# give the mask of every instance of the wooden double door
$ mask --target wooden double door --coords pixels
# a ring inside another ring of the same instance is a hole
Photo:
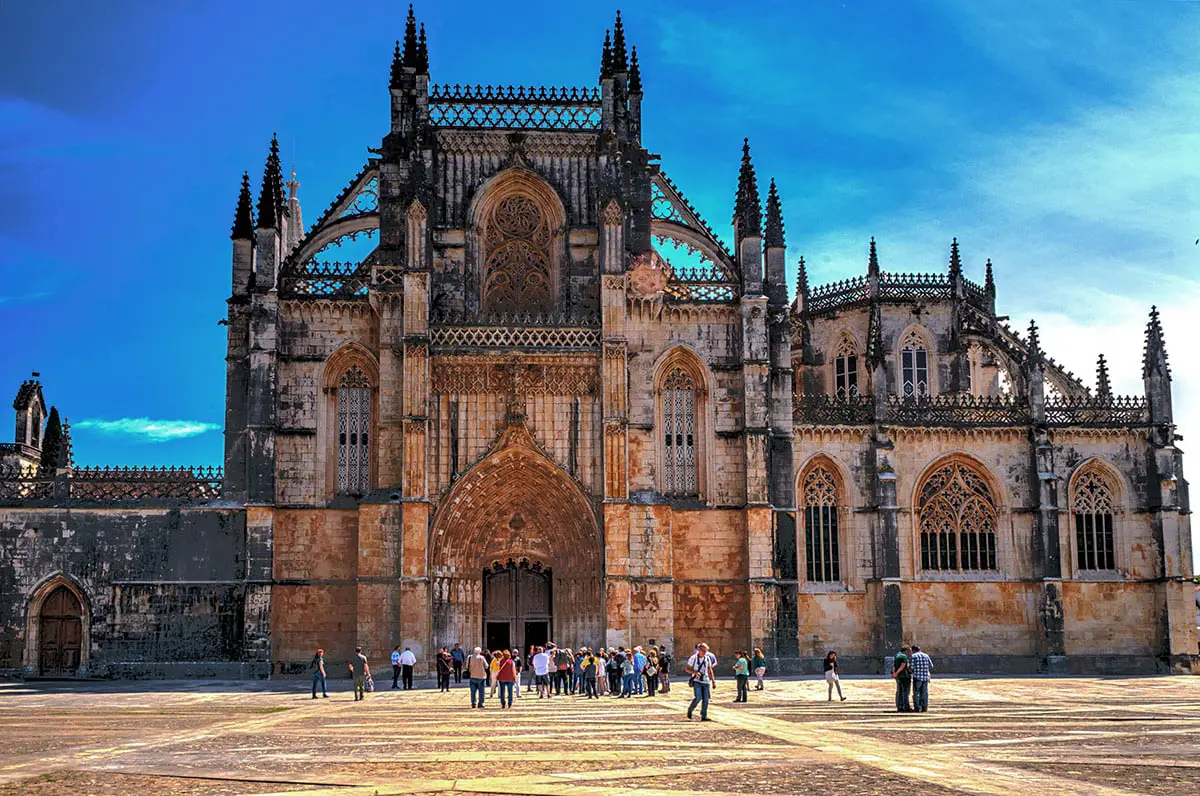
[[[39,620],[39,671],[42,676],[68,676],[76,674],[80,666],[82,650],[83,611],[78,599],[67,587],[59,586],[44,600]]]
[[[524,656],[530,645],[543,645],[550,640],[552,629],[552,607],[551,572],[535,564],[509,562],[502,565],[496,565],[484,572],[483,585],[484,626],[483,635],[486,650],[517,649]]]

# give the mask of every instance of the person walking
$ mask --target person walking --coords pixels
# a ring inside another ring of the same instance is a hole
[[[758,680],[754,690],[764,690],[764,678],[766,671],[766,660],[760,648],[754,648],[751,663],[752,672]]]
[[[695,652],[687,661],[686,670],[689,674],[694,696],[687,711],[687,718],[692,721],[694,710],[698,704],[701,708],[701,721],[709,721],[707,714],[712,688],[715,683],[715,668],[717,664],[717,658],[710,653],[707,643],[702,642],[696,646]]]
[[[750,663],[748,654],[743,651],[737,654],[737,658],[733,666],[737,687],[737,695],[734,701],[742,703],[748,702],[749,681]]]
[[[525,690],[528,693],[534,690],[536,686],[536,674],[534,671],[533,660],[539,649],[535,645],[530,645],[528,653],[525,660],[525,668],[528,673],[528,682]]]
[[[909,661],[912,674],[913,711],[918,712],[927,712],[928,706],[928,692],[933,666],[930,656],[922,651],[918,645],[912,645],[912,653]]]
[[[534,679],[539,699],[550,697],[549,674],[551,664],[550,657],[543,646],[538,646],[532,660],[532,666],[534,674]]]
[[[370,675],[370,669],[366,658],[362,651],[362,646],[360,645],[355,647],[355,653],[348,665],[349,669],[354,681],[355,702],[365,699],[365,688],[366,680]]]
[[[892,677],[896,682],[895,704],[898,712],[912,712],[909,695],[912,683],[912,674],[909,662],[910,647],[905,646],[894,656]]]
[[[496,658],[500,661],[496,674],[496,678],[499,684],[499,693],[501,709],[511,708],[514,700],[514,688],[517,677],[516,672],[516,664],[511,653],[507,650],[496,653]]]
[[[838,671],[837,655],[835,651],[830,651],[825,658],[823,664],[825,677],[828,687],[828,701],[832,701],[832,695],[836,686],[841,702],[846,700],[842,693]]]
[[[399,688],[398,682],[401,674],[401,658],[400,647],[398,644],[393,650],[391,654],[391,663],[393,671],[393,682],[391,687],[394,691]]]
[[[654,647],[650,647],[646,657],[646,664],[643,670],[642,674],[645,679],[645,690],[648,697],[655,696],[657,686],[659,682],[659,664],[657,651]]]
[[[459,643],[455,642],[451,655],[453,665],[454,683],[462,683],[462,673],[466,658],[465,651],[461,648]]]
[[[438,653],[435,660],[435,667],[437,676],[439,692],[450,692],[450,680],[454,663],[450,652],[443,646]]]
[[[405,647],[404,651],[399,657],[401,669],[402,684],[404,690],[412,690],[413,686],[413,674],[416,661],[416,657],[410,647]]]
[[[659,645],[659,674],[661,689],[661,693],[666,694],[670,693],[670,676],[673,659],[664,645]]]
[[[466,666],[469,682],[472,708],[483,709],[486,695],[486,686],[488,674],[489,663],[483,655],[480,647],[475,647],[473,653],[466,661]]]
[[[490,696],[496,697],[498,686],[498,681],[497,677],[502,659],[502,652],[498,651],[494,653],[490,653],[489,672]]]
[[[317,689],[319,683],[323,698],[328,698],[326,687],[326,682],[327,678],[323,656],[325,651],[318,647],[311,663],[311,667],[313,671],[312,680],[312,699],[317,699]]]

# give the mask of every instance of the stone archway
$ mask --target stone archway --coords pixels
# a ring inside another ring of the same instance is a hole
[[[87,674],[90,640],[90,622],[87,602],[81,590],[65,576],[57,575],[43,583],[30,598],[27,617],[24,663],[26,673],[47,676],[81,676]]]
[[[433,649],[461,642],[467,649],[485,642],[484,572],[495,587],[495,573],[512,567],[515,591],[503,601],[490,600],[494,622],[511,621],[511,644],[523,643],[527,623],[546,619],[552,639],[564,646],[600,646],[603,642],[603,574],[602,543],[594,508],[581,488],[540,450],[523,424],[509,426],[488,456],[466,473],[445,498],[434,517],[430,542],[430,561]],[[533,572],[545,573],[550,612],[523,608],[537,604],[536,596],[525,592],[540,588]],[[520,571],[529,568],[529,578]]]

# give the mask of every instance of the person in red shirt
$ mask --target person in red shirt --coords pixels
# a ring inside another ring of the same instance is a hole
[[[502,709],[511,707],[514,699],[514,689],[517,676],[515,663],[509,650],[505,650],[498,654],[500,661],[496,677],[499,685],[499,696]]]

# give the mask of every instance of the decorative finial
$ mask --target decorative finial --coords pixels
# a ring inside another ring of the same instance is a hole
[[[744,138],[743,151],[738,181],[738,186],[735,204],[735,214],[734,221],[738,228],[738,236],[754,236],[761,235],[762,221],[762,211],[755,171],[751,158],[748,138]]]
[[[1112,400],[1112,393],[1109,372],[1106,360],[1104,355],[1100,354],[1098,358],[1097,369],[1097,387],[1096,394],[1099,399],[1106,401]]]
[[[1031,319],[1028,330],[1028,334],[1029,352],[1031,356],[1041,356],[1040,342],[1037,325],[1035,320]]]
[[[1171,375],[1165,345],[1165,340],[1158,310],[1156,306],[1152,306],[1148,323],[1146,329],[1143,362],[1143,375],[1146,379],[1156,370],[1161,369],[1162,374],[1169,380]]]
[[[418,48],[417,27],[413,5],[410,2],[406,22],[403,49],[403,66],[416,68],[418,65]]]
[[[878,277],[880,274],[880,269],[875,238],[872,236],[870,240],[869,249],[868,277]]]
[[[429,71],[429,58],[427,41],[424,23],[422,22],[420,26],[417,48],[417,53],[415,66],[418,74],[427,74]]]
[[[273,134],[265,167],[257,209],[257,228],[262,229],[276,228],[282,211],[283,197],[282,176],[277,135]]]
[[[253,238],[254,220],[252,206],[252,197],[250,187],[250,180],[248,173],[244,171],[235,211],[235,219],[233,223],[230,236],[232,240]]]
[[[629,93],[642,93],[642,84],[636,46],[633,46],[631,52],[631,58],[629,84]]]
[[[962,266],[960,256],[958,242],[956,236],[952,240],[950,260],[949,263],[949,274],[952,281],[961,277],[962,271]]]
[[[602,52],[600,74],[600,79],[603,80],[612,77],[613,71],[613,60],[611,42],[610,30],[606,29],[604,42]]]
[[[766,248],[776,247],[781,248],[785,247],[784,228],[781,204],[774,178],[770,179],[766,208],[765,243]]]
[[[391,66],[389,87],[395,89],[401,87],[401,79],[403,72],[403,63],[400,44],[399,40],[396,40],[392,63]]]
[[[616,19],[614,24],[613,33],[612,53],[613,59],[613,71],[616,73],[628,72],[627,51],[623,23],[619,9],[616,13]]]
[[[802,255],[799,260],[797,282],[797,295],[807,297],[809,289],[805,258]]]
[[[995,296],[996,288],[994,279],[992,262],[989,257],[986,263],[985,272],[985,291],[989,295],[993,297]]]

